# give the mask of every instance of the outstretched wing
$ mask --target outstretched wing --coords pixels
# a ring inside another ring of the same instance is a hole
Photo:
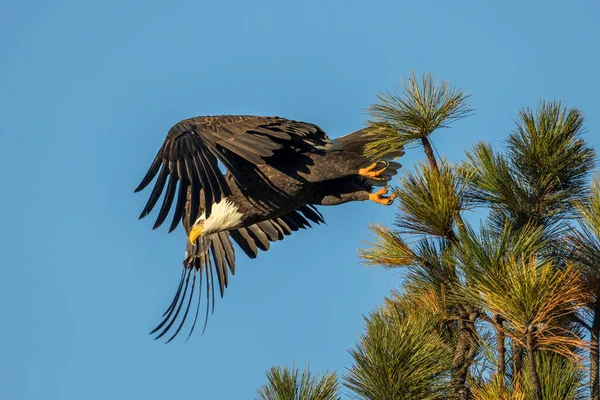
[[[155,339],[160,338],[170,331],[178,320],[177,327],[167,343],[176,337],[183,327],[189,313],[194,296],[197,296],[195,316],[188,335],[190,337],[196,325],[199,312],[203,288],[206,301],[206,311],[204,323],[205,329],[210,307],[214,312],[215,285],[214,278],[216,274],[221,297],[223,297],[225,289],[228,285],[228,273],[235,274],[235,254],[231,239],[251,258],[257,257],[259,249],[265,251],[269,249],[270,243],[280,240],[295,231],[311,227],[309,221],[319,224],[324,222],[322,215],[312,206],[304,206],[279,218],[265,221],[240,229],[217,233],[204,237],[199,237],[193,246],[188,242],[181,279],[174,298],[171,304],[163,315],[163,320],[151,333],[159,332]]]
[[[212,204],[218,202],[230,193],[228,185],[219,167],[219,161],[229,171],[240,186],[245,189],[244,177],[239,166],[241,161],[256,166],[265,164],[265,158],[272,156],[278,149],[287,148],[309,151],[330,146],[331,142],[325,133],[316,125],[275,117],[243,116],[216,116],[212,117],[197,117],[181,121],[172,127],[149,169],[135,192],[141,191],[157,176],[156,182],[140,218],[147,216],[155,206],[164,190],[164,198],[153,229],[158,227],[164,222],[174,202],[175,210],[169,232],[175,229],[184,214],[187,189],[191,188],[192,202],[190,220],[195,221],[201,207],[207,218],[210,214]]]

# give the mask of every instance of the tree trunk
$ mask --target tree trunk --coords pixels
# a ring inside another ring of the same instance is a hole
[[[477,351],[476,337],[477,333],[475,326],[475,322],[477,318],[477,312],[469,313],[463,309],[467,315],[463,314],[462,319],[457,329],[458,339],[452,363],[451,377],[453,398],[459,400],[469,400],[470,396],[470,391],[467,382],[470,368],[475,358]],[[421,140],[424,150],[431,168],[440,175],[440,170],[436,160],[432,146],[427,136],[422,136]],[[446,238],[451,244],[456,243],[457,239],[455,232],[452,230],[446,234]],[[449,277],[444,277],[443,281],[457,281],[455,272]]]
[[[470,347],[465,332],[461,330],[459,334],[458,342],[455,351],[452,368],[452,385],[455,399],[460,400],[465,400],[469,398],[466,383],[468,371],[468,367],[466,362]]]
[[[528,367],[528,371],[533,385],[534,393],[534,400],[543,400],[542,393],[542,388],[540,378],[536,368],[535,349],[533,335],[535,328],[531,327],[528,330],[526,337],[526,344],[527,356],[526,358]]]
[[[599,371],[599,351],[600,329],[600,306],[596,306],[594,310],[594,317],[591,329],[590,358],[590,398],[593,400],[600,400]]]
[[[421,139],[423,147],[430,165],[433,169],[439,172],[439,170],[432,146],[429,140],[426,136],[422,136]]]
[[[503,319],[499,315],[495,314],[493,317],[493,320],[496,325],[495,327],[496,331],[496,343],[498,356],[497,377],[498,381],[504,390],[505,377],[506,373],[506,338],[504,333],[502,329],[503,327]]]
[[[470,397],[470,391],[467,384],[467,379],[469,374],[469,370],[475,358],[477,350],[477,346],[475,342],[475,324],[476,314],[472,313],[471,315],[461,321],[458,332],[459,336],[453,359],[451,375],[454,398],[460,400],[468,400]]]
[[[512,379],[514,384],[518,379],[522,379],[520,375],[522,371],[523,363],[524,349],[520,344],[513,340],[511,343],[512,353],[512,367],[513,377]]]

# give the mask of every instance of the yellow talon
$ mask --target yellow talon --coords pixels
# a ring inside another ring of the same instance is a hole
[[[379,191],[375,193],[369,194],[369,199],[374,202],[379,204],[386,205],[391,205],[396,197],[396,194],[394,193],[390,196],[385,196],[388,192],[388,188],[384,187],[379,190]]]
[[[381,176],[388,166],[386,162],[383,167],[378,169],[376,169],[379,165],[381,163],[374,163],[369,166],[368,167],[359,169],[358,174],[365,177],[378,180],[382,180],[385,179]]]

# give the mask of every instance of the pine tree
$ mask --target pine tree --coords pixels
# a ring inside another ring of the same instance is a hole
[[[555,101],[541,102],[536,110],[522,109],[501,151],[481,141],[466,152],[465,162],[451,163],[434,153],[433,134],[472,113],[467,94],[444,81],[438,82],[424,74],[420,82],[413,73],[395,92],[379,94],[379,102],[370,108],[369,128],[376,141],[366,149],[366,156],[374,159],[391,149],[422,147],[426,161],[404,171],[394,191],[397,197],[397,213],[393,226],[371,225],[372,242],[359,253],[365,265],[404,269],[402,287],[385,299],[383,305],[366,318],[366,329],[350,352],[354,360],[344,377],[344,385],[358,399],[567,399],[600,398],[600,176],[589,186],[590,171],[594,168],[595,152],[583,139],[583,112]],[[476,221],[472,209],[486,212],[484,221]]]

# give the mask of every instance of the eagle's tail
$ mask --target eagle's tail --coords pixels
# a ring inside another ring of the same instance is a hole
[[[334,139],[331,150],[341,150],[356,154],[360,164],[359,168],[363,168],[369,165],[374,165],[373,160],[369,160],[364,154],[366,145],[376,139],[376,137],[369,135],[367,129],[362,129],[338,138]],[[385,169],[381,176],[382,179],[369,179],[369,183],[375,186],[383,186],[394,176],[401,167],[400,163],[391,161],[397,159],[406,153],[401,149],[395,150],[385,154],[377,160],[377,164],[385,165]]]
[[[357,154],[357,155],[364,156],[365,146],[376,139],[376,137],[368,134],[368,130],[365,128],[335,139],[333,141],[333,145],[332,150],[342,150]],[[381,159],[382,160],[390,161],[399,158],[406,153],[402,150],[394,150],[384,155]]]

